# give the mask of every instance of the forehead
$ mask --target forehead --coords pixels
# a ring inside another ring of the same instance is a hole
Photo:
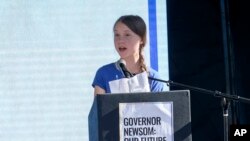
[[[122,22],[118,22],[118,24],[117,22],[114,28],[114,31],[128,31],[132,32],[132,30],[127,26],[123,23]]]

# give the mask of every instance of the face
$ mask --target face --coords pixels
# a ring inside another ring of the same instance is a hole
[[[142,39],[136,34],[131,30],[124,24],[120,22],[119,22],[115,25],[114,30],[114,42],[116,50],[122,59],[124,59],[135,58],[135,59],[139,58],[139,49],[141,42],[142,44]]]

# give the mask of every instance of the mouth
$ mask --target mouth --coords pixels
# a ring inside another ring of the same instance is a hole
[[[127,48],[125,47],[120,47],[117,49],[121,52],[125,51]]]

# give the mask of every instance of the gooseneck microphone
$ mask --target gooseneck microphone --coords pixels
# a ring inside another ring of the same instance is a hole
[[[134,76],[128,71],[126,67],[126,63],[125,60],[121,59],[119,61],[119,65],[122,70],[123,73],[126,78],[129,78]]]

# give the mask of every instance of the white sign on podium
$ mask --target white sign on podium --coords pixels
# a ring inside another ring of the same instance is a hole
[[[120,141],[174,141],[173,126],[173,102],[141,102],[139,103],[119,103],[119,117]]]

